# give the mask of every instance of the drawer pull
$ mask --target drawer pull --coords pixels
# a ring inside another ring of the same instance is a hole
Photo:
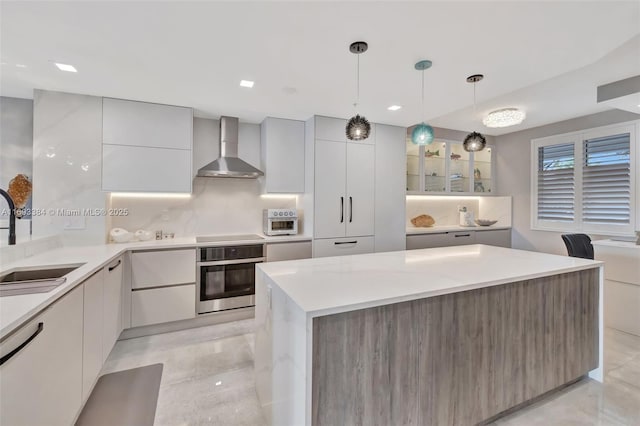
[[[122,261],[120,260],[118,260],[118,261],[115,265],[108,268],[109,273],[110,272],[117,268],[119,265],[120,267],[120,265]]]
[[[456,234],[453,236],[457,238],[460,237],[469,237],[472,235],[468,234]]]
[[[357,240],[352,241],[336,242],[334,242],[334,245],[338,245],[351,244],[357,244]]]
[[[30,337],[17,347],[9,353],[1,358],[0,359],[0,366],[2,365],[10,359],[20,351],[32,341],[43,331],[44,327],[44,323],[40,322],[37,329]]]

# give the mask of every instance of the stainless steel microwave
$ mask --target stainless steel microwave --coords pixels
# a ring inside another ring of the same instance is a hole
[[[268,236],[285,235],[296,235],[298,232],[298,220],[297,211],[294,209],[265,209],[263,212],[263,233]]]

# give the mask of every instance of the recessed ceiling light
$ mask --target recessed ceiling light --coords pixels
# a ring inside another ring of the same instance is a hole
[[[242,80],[240,81],[240,85],[241,87],[252,88],[254,85],[254,81]]]
[[[60,70],[70,72],[77,72],[77,69],[72,65],[59,63],[55,63],[55,64]]]
[[[27,66],[23,64],[16,64],[15,66],[18,68],[26,68]]]
[[[402,106],[398,105],[391,105],[393,106],[389,106],[387,109],[391,111],[396,111],[402,108]]]
[[[516,108],[506,108],[497,110],[490,113],[485,117],[483,119],[483,124],[488,127],[493,128],[500,128],[507,127],[515,125],[522,123],[526,116],[524,112],[519,110]]]

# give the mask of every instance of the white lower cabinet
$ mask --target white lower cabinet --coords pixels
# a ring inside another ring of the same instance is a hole
[[[184,285],[158,288],[136,290],[132,291],[132,327],[136,327],[188,319],[195,318],[196,314],[196,303],[195,284]]]
[[[104,280],[103,270],[101,270],[85,280],[83,286],[84,290],[83,337],[82,364],[82,397],[83,403],[87,399],[97,379],[103,364],[103,328]]]
[[[7,426],[34,425],[67,426],[73,423],[82,404],[83,302],[83,288],[80,286],[64,296],[31,321],[0,343],[0,352],[3,357],[17,348],[23,343],[33,337],[31,341],[0,366],[0,425]],[[40,324],[42,328],[37,335]]]
[[[511,247],[511,229],[505,229],[503,230],[498,230],[476,231],[472,230],[466,231],[444,232],[421,234],[409,234],[406,238],[406,250],[453,246],[475,244],[481,244],[505,247]]]
[[[298,242],[276,243],[266,244],[266,261],[269,262],[291,260],[304,259],[312,257],[312,245],[311,241],[302,241]]]
[[[505,229],[503,230],[482,231],[476,232],[476,243],[481,244],[511,248],[511,229]]]
[[[352,255],[370,253],[374,252],[374,239],[373,235],[368,237],[354,237],[330,239],[317,239],[313,241],[313,257],[324,257],[335,256]]]
[[[134,252],[131,257],[132,269],[132,288],[137,289],[182,284],[195,283],[196,277],[196,249],[182,249],[180,250],[162,250]]]
[[[109,264],[104,269],[103,326],[103,362],[106,360],[117,340],[122,330],[122,312],[123,272],[123,264],[124,260],[122,256]]]

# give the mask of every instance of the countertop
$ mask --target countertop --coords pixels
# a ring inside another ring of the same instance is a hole
[[[467,227],[456,225],[447,225],[427,227],[412,227],[406,228],[406,235],[414,235],[436,233],[454,232],[475,231],[483,231],[500,230],[511,229],[511,226],[501,226],[496,224],[489,226],[479,226]]]
[[[210,247],[232,244],[247,244],[264,242],[268,244],[301,241],[311,241],[311,237],[297,235],[295,236],[282,236],[266,237],[262,239],[238,241],[232,242],[228,241],[197,243],[195,237],[189,237],[117,244],[106,244],[90,246],[73,246],[58,248],[51,250],[4,265],[0,266],[0,274],[19,268],[81,264],[81,266],[66,276],[66,282],[53,290],[46,293],[0,297],[0,340],[9,334],[88,278],[94,273],[108,264],[127,251],[190,248],[205,246]]]
[[[309,317],[326,315],[486,287],[512,282],[599,267],[602,262],[556,255],[475,244],[470,245],[337,257],[319,258],[259,264],[257,268],[265,273],[272,283],[278,287]]]
[[[613,247],[622,248],[626,248],[640,251],[640,245],[638,245],[634,242],[623,241],[619,241],[608,239],[604,240],[596,240],[592,241],[592,245],[596,246]]]

